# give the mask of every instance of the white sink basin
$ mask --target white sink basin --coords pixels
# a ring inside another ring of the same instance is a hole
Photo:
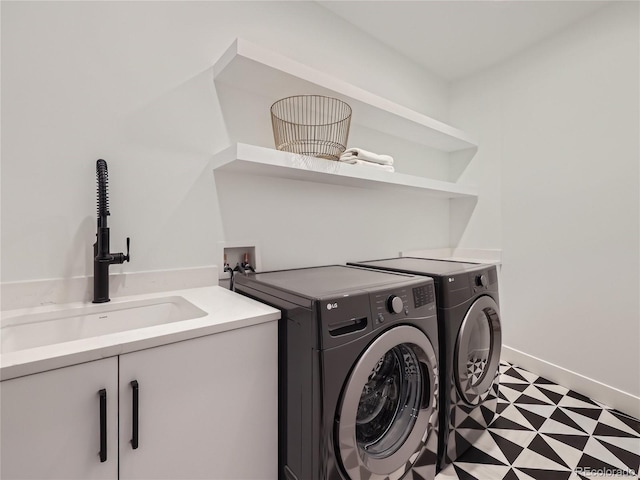
[[[85,305],[78,307],[17,316],[3,319],[0,331],[0,351],[4,354],[32,348],[39,347],[126,331],[176,322],[205,316],[206,312],[198,308],[180,296],[174,296],[135,301]]]

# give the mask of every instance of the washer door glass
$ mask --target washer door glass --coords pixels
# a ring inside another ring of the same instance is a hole
[[[490,296],[482,296],[472,304],[464,319],[457,338],[455,358],[456,363],[454,370],[457,386],[460,394],[465,401],[471,405],[476,405],[485,399],[498,371],[501,348],[501,330],[499,309],[495,301]]]
[[[384,353],[370,373],[369,378],[362,391],[357,411],[356,424],[356,436],[358,447],[368,454],[377,458],[389,457],[400,448],[413,428],[416,418],[413,413],[419,409],[422,397],[422,386],[424,382],[416,353],[409,344],[401,344]]]
[[[370,478],[386,478],[393,474],[397,476],[404,473],[422,450],[437,416],[437,366],[435,352],[427,337],[415,327],[399,326],[386,332],[375,340],[359,359],[344,389],[339,411],[337,434],[338,447],[344,468],[351,479]]]

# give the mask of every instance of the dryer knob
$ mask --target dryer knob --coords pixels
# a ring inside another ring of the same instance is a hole
[[[387,302],[387,307],[388,311],[392,313],[397,313],[395,314],[402,312],[404,307],[404,304],[401,298],[395,295],[392,295],[388,297]]]
[[[485,287],[488,285],[488,281],[487,276],[486,274],[481,274],[476,277],[476,285],[479,286]]]

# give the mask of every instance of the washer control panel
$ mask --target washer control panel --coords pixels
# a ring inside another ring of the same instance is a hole
[[[408,286],[403,288],[376,292],[371,294],[371,301],[372,315],[374,322],[374,328],[381,325],[394,321],[401,321],[407,318],[427,317],[435,314],[436,310],[435,299],[435,290],[433,282],[429,281],[415,286]]]
[[[387,302],[387,310],[391,313],[396,313],[394,314],[401,313],[404,309],[404,304],[403,299],[393,294],[388,297]]]
[[[413,287],[413,296],[415,308],[418,308],[424,305],[435,302],[435,293],[433,284],[429,284],[418,287]]]

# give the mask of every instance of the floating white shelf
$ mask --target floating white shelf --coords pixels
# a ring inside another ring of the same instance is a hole
[[[220,171],[283,178],[329,184],[390,190],[419,191],[427,195],[440,198],[477,198],[477,190],[473,187],[394,172],[381,171],[371,167],[364,167],[276,150],[242,143],[237,143],[213,156],[213,171]]]
[[[238,38],[214,65],[214,82],[227,84],[265,96],[274,101],[288,96],[302,94],[321,94],[339,98],[347,102],[353,109],[352,121],[389,134],[443,151],[449,152],[477,147],[477,143],[465,133],[453,127],[320,71],[242,39]]]

